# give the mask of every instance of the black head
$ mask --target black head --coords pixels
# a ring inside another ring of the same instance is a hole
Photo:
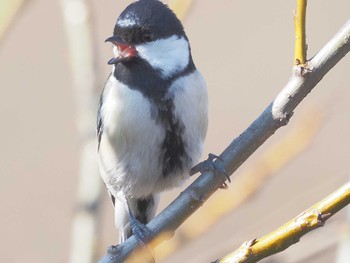
[[[181,36],[185,35],[182,24],[173,12],[168,6],[157,0],[140,0],[129,5],[121,14],[117,20],[114,30],[113,35],[118,36],[128,43],[134,45],[159,39],[166,38],[173,35]]]
[[[187,40],[183,27],[180,21],[168,6],[157,0],[139,0],[129,5],[121,14],[118,19],[114,28],[113,36],[105,40],[108,42],[112,42],[118,50],[115,52],[116,56],[109,61],[109,64],[116,64],[116,63],[128,61],[137,56],[137,52],[135,46],[144,44],[173,36],[182,37]]]
[[[147,79],[156,79],[160,78],[169,81],[178,76],[186,74],[196,69],[192,59],[190,45],[181,23],[174,13],[168,7],[168,6],[157,0],[139,0],[129,5],[121,14],[117,20],[114,30],[113,36],[105,40],[114,44],[113,52],[115,56],[107,63],[116,65],[113,69],[115,77],[120,81],[134,86],[138,86]],[[134,83],[135,79],[139,79],[139,83]]]

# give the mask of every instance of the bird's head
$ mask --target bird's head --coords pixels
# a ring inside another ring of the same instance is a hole
[[[141,59],[145,61],[153,68],[160,71],[165,78],[185,69],[191,60],[190,48],[186,34],[181,23],[174,13],[164,4],[157,0],[139,0],[129,5],[121,14],[117,20],[112,37],[110,37],[105,41],[113,43],[114,47],[113,50],[114,56],[107,64],[129,63],[136,62]]]

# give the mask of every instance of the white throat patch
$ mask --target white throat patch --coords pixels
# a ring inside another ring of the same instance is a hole
[[[171,36],[171,37],[135,46],[139,56],[147,61],[152,67],[161,71],[163,77],[168,77],[175,74],[180,71],[186,68],[189,62],[189,45],[187,40],[183,37],[179,38],[178,36]]]

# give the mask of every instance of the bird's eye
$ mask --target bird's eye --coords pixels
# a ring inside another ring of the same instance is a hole
[[[149,42],[153,41],[154,37],[153,34],[149,33],[145,34],[144,34],[143,38],[145,42]]]

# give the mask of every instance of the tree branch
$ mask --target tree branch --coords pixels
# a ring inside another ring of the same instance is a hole
[[[220,156],[222,160],[216,160],[217,165],[221,165],[226,170],[228,174],[232,174],[244,162],[279,128],[287,124],[295,109],[298,105],[326,74],[329,70],[341,60],[350,50],[350,19],[331,40],[309,62],[307,67],[298,66],[294,66],[292,76],[287,84],[275,99],[253,123],[237,138],[228,146]],[[147,225],[155,234],[169,238],[167,234],[173,234],[176,229],[193,213],[221,186],[225,179],[224,175],[216,175],[211,172],[205,172],[200,176],[167,207]],[[107,255],[99,262],[108,263],[123,262],[132,253],[136,250],[140,249],[140,246],[133,236],[117,247],[110,247]],[[156,245],[164,239],[161,240],[157,239],[151,245],[151,247]]]
[[[236,262],[245,263],[250,263],[257,262],[262,259],[276,253],[283,251],[293,244],[299,242],[300,238],[309,232],[324,225],[326,221],[337,212],[350,203],[350,182],[341,187],[336,191],[301,214],[276,230],[267,235],[263,236],[262,238],[249,241],[246,242],[238,249],[217,262],[220,263],[232,263]]]
[[[178,249],[184,246],[213,227],[222,218],[245,203],[250,198],[259,191],[267,180],[275,175],[309,146],[321,126],[325,123],[326,115],[323,108],[315,107],[304,114],[296,124],[281,138],[262,153],[257,160],[251,162],[249,167],[243,171],[235,175],[229,188],[224,191],[219,191],[215,193],[215,198],[208,200],[205,205],[189,218],[177,231],[178,235],[168,241],[160,247],[156,249],[156,258],[161,261],[169,256]]]

